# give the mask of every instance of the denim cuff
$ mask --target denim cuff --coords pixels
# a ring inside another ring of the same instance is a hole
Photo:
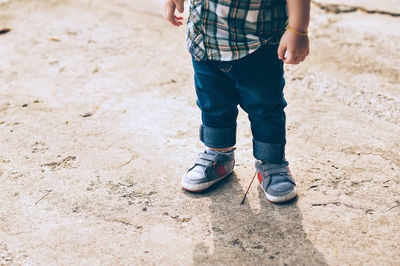
[[[279,144],[274,144],[266,143],[253,139],[253,154],[256,159],[271,163],[281,163],[286,160],[285,159],[285,143]]]
[[[203,125],[201,125],[200,130],[200,139],[207,147],[214,148],[224,148],[233,147],[236,143],[236,125],[235,127],[227,128],[215,128],[207,127]]]

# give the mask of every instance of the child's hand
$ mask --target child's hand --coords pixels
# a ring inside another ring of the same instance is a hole
[[[305,60],[305,59],[309,53],[309,41],[308,36],[302,36],[288,30],[284,34],[281,39],[278,50],[278,56],[284,63],[289,64],[298,64]]]
[[[166,19],[173,25],[177,26],[181,26],[183,23],[182,24],[183,17],[179,17],[175,15],[175,10],[178,10],[180,14],[184,12],[184,0],[166,0],[165,3],[165,7]]]

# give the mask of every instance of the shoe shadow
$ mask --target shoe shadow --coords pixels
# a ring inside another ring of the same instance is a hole
[[[214,243],[213,251],[204,243],[195,244],[193,260],[194,265],[312,265],[328,265],[321,253],[311,243],[302,227],[302,214],[296,203],[296,198],[287,203],[277,205],[267,201],[265,195],[259,186],[258,190],[262,205],[260,213],[255,214],[247,203],[241,205],[239,195],[245,194],[237,180],[236,173],[232,174],[205,192],[194,194],[186,193],[192,197],[201,197],[206,196],[211,198],[212,202],[210,207],[213,239]]]

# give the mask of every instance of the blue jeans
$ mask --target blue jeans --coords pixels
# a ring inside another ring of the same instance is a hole
[[[197,61],[193,59],[193,64],[195,76],[195,84],[197,96],[197,104],[202,112],[202,124],[200,128],[200,140],[207,146],[211,148],[225,148],[234,146],[236,142],[236,121],[238,113],[238,105],[248,113],[253,137],[253,153],[255,158],[272,163],[280,163],[285,161],[284,151],[286,142],[286,136],[285,123],[286,119],[284,109],[287,104],[284,98],[283,89],[285,84],[283,67],[283,63],[277,56],[277,46],[270,46],[266,45],[240,60],[226,62],[218,61]]]

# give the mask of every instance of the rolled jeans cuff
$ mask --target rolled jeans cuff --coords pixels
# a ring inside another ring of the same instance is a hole
[[[207,147],[214,148],[224,148],[233,147],[236,143],[236,125],[235,127],[227,128],[213,128],[202,125],[200,127],[200,139]]]
[[[279,144],[274,144],[266,143],[253,139],[253,154],[256,159],[271,163],[281,163],[285,161],[285,143]]]

